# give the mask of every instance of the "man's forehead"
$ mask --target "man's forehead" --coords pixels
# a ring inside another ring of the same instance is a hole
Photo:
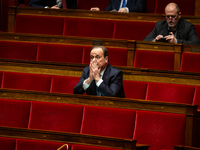
[[[95,48],[91,50],[90,55],[102,55],[103,54],[103,50],[100,48]]]

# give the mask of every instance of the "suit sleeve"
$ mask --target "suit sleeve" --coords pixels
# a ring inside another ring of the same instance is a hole
[[[122,71],[119,71],[115,76],[114,74],[111,78],[110,76],[110,82],[109,86],[107,85],[103,82],[101,83],[99,87],[99,91],[105,96],[117,97],[122,89],[123,89],[123,75]]]
[[[135,0],[135,4],[133,0],[131,0],[130,4],[128,1],[127,6],[129,10],[129,12],[145,12],[146,8],[146,0]]]
[[[111,0],[110,1],[108,5],[105,10],[106,11],[111,11],[112,9],[112,4]]]
[[[150,34],[146,36],[143,40],[144,41],[153,41],[156,37],[157,36],[156,27],[155,27]]]
[[[31,7],[35,7],[44,8],[46,6],[43,6],[41,0],[31,0],[28,6]]]
[[[188,44],[199,45],[199,41],[198,36],[195,30],[195,27],[192,23],[189,28],[189,30],[186,36],[187,38],[187,40],[179,39],[177,39],[178,43],[184,44]]]

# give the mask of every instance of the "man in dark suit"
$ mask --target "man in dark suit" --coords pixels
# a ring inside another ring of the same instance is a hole
[[[144,37],[144,41],[151,41],[156,42],[161,41],[171,43],[193,44],[197,45],[199,44],[199,40],[197,34],[195,30],[195,26],[192,24],[186,21],[182,18],[181,17],[181,13],[179,8],[177,4],[173,3],[170,3],[166,6],[165,11],[166,20],[160,21],[157,22],[154,29],[152,31],[145,39]]]
[[[108,52],[106,48],[102,46],[95,46],[91,49],[90,54],[90,65],[84,69],[80,79],[77,85],[74,87],[73,92],[75,94],[82,94],[87,93],[87,95],[107,96],[114,97],[125,97],[124,93],[123,84],[123,76],[122,72],[118,69],[111,66],[108,62]]]
[[[31,7],[47,8],[58,9],[62,8],[62,0],[58,1],[59,0],[31,0],[28,6]],[[66,0],[67,8],[70,9],[76,9],[77,0]]]
[[[130,12],[145,12],[146,6],[146,0],[110,0],[109,4],[108,5],[105,10],[106,11],[114,11],[127,13]],[[93,11],[99,11],[101,10],[97,7],[94,7],[89,10]]]

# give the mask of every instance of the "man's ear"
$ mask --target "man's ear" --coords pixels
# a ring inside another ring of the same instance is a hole
[[[105,59],[108,64],[109,61],[108,56],[106,56]]]
[[[179,12],[179,20],[181,17],[181,12]]]

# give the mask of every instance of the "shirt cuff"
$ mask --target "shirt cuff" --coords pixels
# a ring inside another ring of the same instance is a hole
[[[129,12],[129,8],[127,7],[125,7],[127,11],[128,14]]]
[[[101,78],[97,83],[96,81],[96,85],[98,88],[103,81]]]
[[[86,90],[90,85],[91,84],[87,84],[86,81],[88,79],[84,80],[83,85],[83,89]]]

